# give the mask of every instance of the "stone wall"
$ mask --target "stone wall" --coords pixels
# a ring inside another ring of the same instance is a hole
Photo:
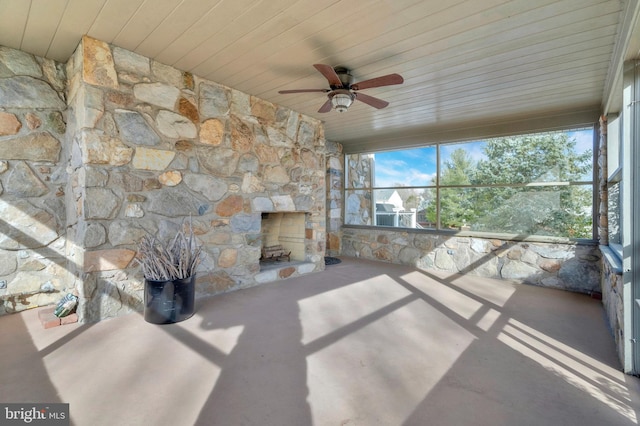
[[[426,270],[432,269],[456,273],[462,273],[487,277],[515,280],[524,283],[591,294],[600,294],[600,252],[597,246],[585,245],[506,241],[507,240],[477,238],[421,232],[372,228],[343,228],[343,255],[410,265]]]
[[[345,180],[347,189],[345,193],[345,212],[344,223],[348,225],[373,225],[373,219],[371,216],[372,208],[372,197],[371,184],[373,177],[373,163],[371,154],[350,154],[347,159]]]
[[[41,295],[43,284],[60,292],[73,291],[80,296],[79,317],[86,322],[142,310],[143,278],[134,258],[139,239],[147,231],[163,237],[174,234],[190,217],[205,254],[198,271],[197,296],[204,296],[324,269],[326,206],[325,142],[322,122],[86,36],[65,66],[10,49],[0,49],[0,153],[0,201],[2,233],[0,237],[0,282],[5,284],[0,293],[33,292],[29,305],[54,303],[61,295]],[[305,260],[302,265],[267,273],[260,273],[261,225],[262,212],[305,212]]]
[[[57,302],[63,294],[74,289],[64,252],[66,237],[65,189],[67,180],[66,172],[68,151],[65,143],[66,117],[64,65],[19,51],[0,46],[0,315]]]
[[[338,256],[341,252],[341,227],[344,222],[343,215],[343,201],[344,197],[343,193],[344,177],[344,157],[341,144],[327,141],[327,230],[326,243],[327,254],[331,256]]]
[[[172,234],[186,218],[191,217],[199,240],[203,244],[205,256],[198,270],[197,295],[209,295],[257,284],[261,243],[261,212],[290,211],[308,212],[305,227],[306,263],[305,272],[324,269],[325,207],[325,141],[321,122],[100,41],[86,37],[67,67],[70,81],[69,104],[74,116],[72,159],[74,201],[78,207],[74,228],[76,244],[81,247],[83,270],[79,293],[83,302],[81,320],[90,321],[140,309],[141,275],[133,260],[137,241],[145,231],[166,235]],[[294,268],[285,275],[295,276],[300,272]]]
[[[606,316],[612,334],[614,338],[618,355],[623,366],[624,364],[624,346],[625,342],[624,335],[624,315],[623,292],[623,277],[622,270],[614,265],[612,256],[616,256],[612,253],[606,253],[607,248],[602,248],[605,253],[602,264],[602,298]]]

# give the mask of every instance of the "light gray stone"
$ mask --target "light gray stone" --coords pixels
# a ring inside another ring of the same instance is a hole
[[[241,116],[246,115],[251,109],[251,96],[243,92],[236,90],[231,90],[231,111],[232,115]]]
[[[37,78],[42,77],[42,71],[40,66],[32,55],[23,51],[17,50],[2,46],[0,46],[0,62],[5,66],[15,75],[19,75],[35,77]]]
[[[43,58],[41,65],[44,77],[58,92],[65,92],[66,76],[66,64],[60,63],[55,62],[54,60]]]
[[[122,220],[116,220],[110,223],[108,233],[108,239],[112,246],[127,245],[135,245],[139,243],[144,235],[148,232],[153,233],[157,232],[157,228],[152,221],[146,221],[142,223],[138,221]]]
[[[79,101],[84,108],[89,108],[94,109],[99,111],[103,111],[104,107],[103,100],[104,92],[98,88],[88,85],[83,85],[78,91]]]
[[[259,169],[259,159],[255,155],[249,154],[244,154],[240,159],[238,166],[238,171],[241,172],[257,173]]]
[[[472,269],[469,269],[469,273],[476,275],[485,277],[500,278],[499,267],[499,260],[495,255],[486,254],[483,256],[476,255],[474,256],[471,252],[471,261],[473,266]]]
[[[415,265],[420,257],[420,251],[414,248],[408,247],[403,247],[400,251],[398,257],[399,262],[403,264],[410,265]]]
[[[172,187],[164,187],[162,191],[156,191],[149,193],[149,202],[148,211],[154,213],[167,217],[177,217],[193,215],[201,215],[202,208],[207,204],[202,202],[183,189]]]
[[[274,207],[276,211],[295,211],[296,207],[294,202],[290,195],[275,195],[271,197]]]
[[[111,188],[117,187],[122,189],[126,192],[138,192],[144,190],[144,179],[132,173],[127,170],[113,170],[110,174],[108,185]]]
[[[0,199],[0,216],[3,220],[0,223],[0,249],[15,250],[22,248],[37,248],[46,247],[59,237],[57,230],[58,226],[54,216],[48,212],[36,207],[25,200],[14,200],[10,201]]]
[[[535,251],[531,250],[526,250],[522,255],[520,260],[524,262],[528,263],[532,265],[536,265],[538,260],[538,256]]]
[[[470,247],[472,250],[478,253],[486,253],[489,251],[488,246],[489,242],[485,240],[476,238],[471,238]]]
[[[230,90],[221,86],[204,83],[200,83],[200,87],[199,110],[201,118],[205,119],[215,117],[225,116],[229,114],[231,97]]]
[[[0,174],[1,174],[8,170],[8,161],[3,160],[1,161],[0,162]]]
[[[132,161],[132,167],[143,170],[165,170],[173,160],[176,154],[174,151],[163,150],[140,147],[135,149],[135,154]]]
[[[141,83],[134,86],[134,96],[139,100],[171,110],[175,109],[180,92],[176,87],[171,86],[161,83]]]
[[[9,251],[0,251],[0,277],[9,275],[13,273],[17,270],[17,261],[15,252]]]
[[[84,234],[84,246],[87,248],[93,248],[101,245],[105,243],[107,236],[105,228],[101,224],[97,223],[92,223],[88,225]]]
[[[332,156],[333,157],[329,157],[329,161],[328,165],[329,169],[338,171],[342,171],[343,170],[343,166],[340,159],[336,157]]]
[[[363,224],[362,219],[360,212],[360,208],[361,204],[360,198],[357,194],[353,193],[347,197],[346,206],[346,212],[345,223],[348,224],[358,225]]]
[[[193,122],[186,117],[170,111],[163,110],[158,113],[156,120],[156,124],[159,131],[164,135],[171,138],[185,138],[189,139],[197,137],[197,129]]]
[[[233,232],[256,232],[260,231],[261,223],[261,215],[258,213],[252,214],[240,213],[235,215],[231,218],[230,225]]]
[[[141,75],[150,75],[150,66],[149,59],[143,56],[113,45],[112,51],[115,64],[117,69],[132,72]]]
[[[293,141],[280,131],[277,129],[267,128],[267,133],[270,145],[276,147],[280,147],[293,148]]]
[[[256,274],[255,277],[254,277],[257,283],[263,283],[272,282],[278,280],[278,270],[273,269],[275,270],[269,270]]]
[[[289,182],[290,178],[285,168],[281,166],[267,166],[264,170],[264,182],[280,184],[285,184]]]
[[[42,274],[32,271],[20,272],[15,277],[8,285],[11,294],[16,294],[30,292],[36,289],[40,290],[42,285],[48,282],[55,289],[60,289],[64,288],[60,277],[43,277]],[[55,295],[58,300],[60,295]]]
[[[186,174],[183,179],[184,183],[191,189],[201,194],[211,201],[218,201],[228,192],[228,186],[226,182],[213,176],[196,174]]]
[[[531,250],[545,258],[554,259],[568,259],[573,255],[571,250],[567,249],[559,248],[555,248],[552,246],[541,246],[533,244],[529,246],[529,250]]]
[[[300,274],[304,274],[313,272],[316,268],[316,264],[312,263],[304,263],[302,264],[297,266],[298,273]]]
[[[301,121],[298,130],[297,138],[297,142],[302,146],[310,147],[314,145],[315,139],[315,126],[306,121]]]
[[[197,157],[202,168],[206,171],[216,176],[227,177],[232,175],[236,170],[239,159],[239,153],[231,149],[218,147],[198,147],[197,152]]]
[[[468,265],[471,265],[471,256],[469,252],[469,248],[466,246],[462,246],[454,251],[453,259],[455,264],[458,271],[466,271],[470,269]]]
[[[86,167],[80,170],[81,177],[81,181],[84,180],[84,187],[105,187],[110,176],[106,170],[93,167]]]
[[[187,156],[178,153],[170,164],[169,167],[170,169],[179,170],[184,170],[189,168],[189,159]]]
[[[133,111],[120,109],[116,109],[113,116],[119,130],[121,138],[126,142],[137,145],[154,146],[160,144],[161,139],[140,113]]]
[[[264,197],[255,197],[251,202],[253,210],[257,212],[270,212],[274,211],[274,207],[273,203],[270,198]]]
[[[84,214],[86,219],[112,219],[117,216],[121,201],[118,196],[109,189],[105,188],[87,188],[84,200]]]
[[[296,208],[296,210],[307,211],[311,210],[314,204],[314,200],[311,196],[307,195],[299,195],[295,197],[294,204]]]
[[[153,77],[157,80],[171,85],[180,88],[184,86],[183,76],[182,72],[170,66],[161,63],[156,61],[152,61],[151,66]]]
[[[447,271],[456,271],[456,266],[452,255],[448,254],[446,249],[437,249],[435,256],[434,263],[437,268]]]
[[[504,265],[501,271],[502,278],[507,279],[524,280],[531,279],[542,272],[539,269],[524,263],[516,261],[510,261]]]
[[[407,246],[409,245],[409,241],[406,236],[401,235],[398,235],[394,236],[391,242],[394,244],[402,246]]]
[[[49,192],[48,188],[31,169],[26,163],[21,161],[15,163],[6,182],[6,189],[7,193],[20,197],[38,197],[44,195]]]
[[[61,145],[59,141],[47,132],[33,133],[0,141],[0,158],[11,160],[21,160],[51,162],[53,163],[58,161],[61,149]]]
[[[125,217],[134,218],[140,218],[144,216],[144,211],[140,203],[129,203],[125,208]]]
[[[48,109],[64,110],[66,106],[65,103],[54,89],[44,81],[28,76],[16,76],[18,77],[0,78],[0,97],[4,108],[35,109],[39,108]]]

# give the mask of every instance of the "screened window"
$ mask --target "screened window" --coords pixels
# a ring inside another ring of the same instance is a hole
[[[621,185],[622,171],[620,157],[622,152],[621,145],[622,141],[620,127],[621,129],[621,118],[617,116],[608,117],[607,130],[607,159],[608,173],[607,180],[608,198],[607,202],[608,218],[608,236],[610,248],[622,259],[622,223],[621,219],[622,199]]]
[[[407,228],[450,229],[475,232],[593,239],[593,128],[543,133],[450,144],[439,144],[413,149],[363,154],[347,155],[346,204],[346,224],[383,226]]]

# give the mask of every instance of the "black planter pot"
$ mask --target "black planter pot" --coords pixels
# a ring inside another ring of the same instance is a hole
[[[179,322],[189,318],[195,313],[195,275],[188,278],[170,281],[155,281],[145,279],[144,300],[145,306],[144,317],[147,322],[157,324],[167,324]]]

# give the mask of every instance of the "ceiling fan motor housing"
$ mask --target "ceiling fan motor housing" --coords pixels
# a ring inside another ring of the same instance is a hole
[[[353,82],[353,77],[350,72],[347,68],[338,66],[339,67],[334,67],[334,70],[338,76],[341,82],[344,89],[350,89],[351,85]],[[336,89],[339,87],[332,87],[332,89]]]

